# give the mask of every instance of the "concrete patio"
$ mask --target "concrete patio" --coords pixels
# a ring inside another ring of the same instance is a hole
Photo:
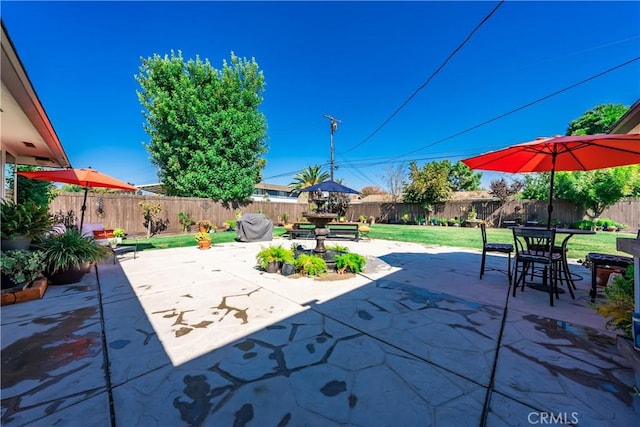
[[[219,244],[207,251],[185,248],[123,254],[115,266],[109,259],[76,285],[49,287],[43,299],[2,308],[2,424],[9,426],[180,426],[512,426],[538,424],[573,424],[581,426],[632,426],[638,421],[640,398],[633,393],[634,375],[628,361],[617,352],[614,331],[605,330],[605,320],[588,305],[588,269],[573,263],[574,272],[582,275],[575,301],[566,293],[550,308],[547,294],[529,288],[511,298],[506,275],[489,270],[479,281],[480,253],[472,250],[376,240],[343,243],[369,259],[365,273],[345,280],[325,281],[268,274],[255,269],[255,254],[263,245],[292,243],[278,238],[272,242]],[[488,256],[488,267],[504,268],[505,258]]]

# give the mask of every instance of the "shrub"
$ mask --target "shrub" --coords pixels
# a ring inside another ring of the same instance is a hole
[[[613,283],[606,286],[604,293],[608,301],[595,306],[596,311],[603,316],[608,319],[606,326],[614,329],[618,329],[622,331],[625,337],[632,338],[632,319],[634,308],[634,286],[633,282],[634,274],[633,267],[631,264],[627,269],[623,277],[617,276],[613,279]]]
[[[349,271],[354,273],[358,273],[362,272],[366,263],[366,259],[364,256],[354,253],[346,253],[336,257],[336,269],[340,272]]]
[[[179,220],[181,225],[182,225],[182,231],[184,232],[189,231],[189,229],[193,222],[191,214],[182,212],[179,212],[178,215]]]
[[[332,245],[325,245],[325,248],[328,250],[332,250],[336,252],[348,253],[350,250],[348,247],[336,244]]]
[[[16,284],[29,283],[33,281],[44,269],[44,254],[40,251],[11,250],[4,252],[0,252],[0,270]],[[3,288],[7,285],[3,283]]]
[[[294,251],[291,249],[285,249],[282,245],[273,246],[263,247],[256,256],[257,261],[261,269],[266,269],[267,265],[273,262],[284,263],[284,262],[293,264],[295,262],[294,255]]]
[[[0,203],[0,234],[3,239],[11,239],[21,235],[31,238],[37,238],[47,231],[51,230],[52,224],[52,217],[49,215],[47,206],[41,206],[30,200],[17,204],[7,200]]]
[[[326,263],[321,257],[315,255],[303,254],[297,258],[295,262],[295,266],[296,270],[300,272],[304,275],[311,276],[318,276],[328,270]]]

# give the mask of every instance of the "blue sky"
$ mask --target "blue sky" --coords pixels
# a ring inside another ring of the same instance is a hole
[[[267,79],[262,108],[268,123],[267,164],[263,174],[267,182],[286,185],[301,168],[315,164],[328,165],[331,150],[328,114],[342,120],[334,136],[336,169],[335,177],[354,189],[373,184],[384,188],[389,166],[414,160],[420,165],[433,160],[457,160],[541,136],[564,134],[569,122],[597,105],[609,103],[631,105],[640,95],[640,1],[504,2],[422,90],[418,90],[499,2],[241,2],[20,2],[2,1],[2,19],[73,166],[94,168],[136,185],[158,182],[156,173],[142,142],[149,142],[136,93],[140,58],[180,50],[185,58],[205,57],[218,69],[233,50],[240,57],[255,58]],[[562,90],[629,61],[633,62],[571,89]],[[482,172],[485,187],[500,174]],[[388,120],[413,93],[412,99]],[[559,91],[563,93],[537,101]],[[505,114],[488,124],[477,126]]]

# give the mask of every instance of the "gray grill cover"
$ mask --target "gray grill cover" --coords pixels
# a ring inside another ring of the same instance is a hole
[[[271,241],[273,232],[273,225],[272,220],[262,214],[246,214],[236,221],[237,233],[237,239],[242,242]]]

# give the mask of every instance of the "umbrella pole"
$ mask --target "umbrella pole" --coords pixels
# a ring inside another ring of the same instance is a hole
[[[87,196],[88,190],[88,186],[85,186],[85,190],[84,195],[83,204],[81,208],[81,219],[79,231],[82,233],[82,231],[84,219],[86,207]]]
[[[552,163],[550,181],[549,199],[548,208],[548,214],[547,229],[551,229],[551,220],[553,208],[553,189],[554,183],[555,167],[557,152],[556,146],[554,145],[552,156]]]

